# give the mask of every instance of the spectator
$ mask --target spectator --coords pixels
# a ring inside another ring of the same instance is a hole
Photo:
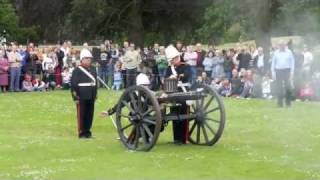
[[[315,92],[310,83],[308,83],[310,82],[306,83],[304,87],[300,90],[300,96],[301,100],[305,101],[306,100],[310,101],[313,100],[314,100],[315,96]]]
[[[223,79],[225,80],[222,80],[220,89],[219,90],[219,94],[224,97],[230,97],[232,94],[232,88],[231,84],[228,79]]]
[[[8,60],[7,59],[6,57],[5,59],[5,51],[0,48],[0,89],[2,92],[6,92],[7,90],[8,84],[9,86],[8,80],[9,64]]]
[[[246,73],[246,74],[243,80],[244,80],[243,82],[244,84],[242,92],[240,96],[240,97],[245,98],[247,98],[251,96],[252,94],[254,83],[253,78],[253,74],[251,70],[247,70]]]
[[[128,50],[123,57],[123,62],[126,69],[126,77],[127,75],[126,83],[127,87],[125,88],[135,85],[135,80],[136,78],[138,65],[141,63],[141,57],[139,53],[140,52],[135,51],[135,46],[132,42]]]
[[[25,92],[30,92],[34,91],[34,89],[32,81],[32,75],[28,74],[26,74],[22,84],[22,91]]]
[[[168,66],[168,62],[165,55],[165,47],[163,46],[162,45],[159,49],[159,55],[156,55],[155,57],[156,61],[159,74],[162,85],[164,82],[165,77]]]
[[[213,51],[209,51],[206,58],[205,58],[203,62],[204,70],[209,78],[210,76],[211,78],[213,63],[214,59],[213,59],[215,55]]]
[[[192,84],[196,81],[197,75],[197,57],[198,57],[197,53],[193,51],[193,47],[192,46],[188,46],[187,48],[187,52],[184,53],[184,57],[183,58],[186,63],[190,66],[191,75],[191,79],[188,81]]]
[[[108,84],[110,76],[108,75],[112,72],[107,72],[109,71],[109,66],[111,63],[111,57],[104,44],[101,44],[100,47],[100,58],[98,60],[98,66],[99,64],[98,72],[98,76],[102,79],[105,84]],[[100,84],[100,87],[102,87],[102,84]],[[111,71],[111,67],[110,70]]]
[[[303,78],[305,81],[310,80],[312,76],[312,72],[310,71],[312,71],[313,59],[313,55],[306,45],[304,45],[304,49],[303,53],[304,59],[302,69]]]
[[[249,68],[249,64],[251,59],[252,59],[248,49],[246,48],[247,49],[242,49],[240,53],[238,54],[237,59],[239,62],[238,71],[243,68],[243,69],[248,70]]]
[[[69,71],[71,70],[67,67],[65,67],[63,72],[62,73],[62,83],[63,81],[62,88],[65,90],[69,90],[71,86],[71,78],[72,72]]]
[[[20,55],[17,50],[17,46],[15,44],[12,46],[12,50],[9,54],[8,52],[8,60],[10,64],[10,91],[14,91],[16,92],[20,91],[19,84],[20,84],[21,68],[21,63],[22,59]]]
[[[46,91],[46,84],[38,78],[35,78],[35,79],[32,84],[33,86],[33,90],[36,91],[42,91],[40,92]]]
[[[283,107],[283,100],[285,97],[285,100],[287,107],[291,107],[291,83],[293,82],[293,78],[295,65],[295,60],[293,55],[291,51],[286,46],[284,42],[280,42],[279,45],[279,50],[276,51],[273,56],[271,70],[273,79],[277,80],[276,81],[277,90],[278,98],[278,105],[279,107]]]
[[[239,79],[239,74],[237,70],[238,69],[233,69],[232,72],[232,77],[230,81],[231,82],[232,90],[232,96],[240,96],[240,95],[243,90],[243,82],[242,82],[240,77]]]
[[[263,50],[263,48],[261,47],[258,48],[258,52],[257,54],[254,58],[254,68],[256,71],[258,75],[263,76],[265,73],[265,66],[266,62]]]
[[[234,54],[233,53],[230,49],[226,54],[224,60],[225,58],[224,65],[224,69],[225,77],[230,80],[232,77],[232,69],[234,68],[233,59]]]
[[[217,50],[216,53],[218,55],[214,57],[213,60],[212,73],[211,78],[213,79],[217,78],[222,79],[224,76],[224,59],[223,55],[221,51]]]
[[[113,77],[114,78],[113,81],[112,89],[115,90],[120,90],[122,82],[121,66],[121,64],[122,63],[118,62],[115,64],[115,68],[113,69],[115,69]]]
[[[263,78],[262,83],[262,97],[265,99],[271,99],[272,97],[271,91],[271,87],[272,79],[267,75],[266,74]]]
[[[203,50],[203,48],[201,43],[197,43],[196,45],[197,61],[196,59],[197,63],[197,69],[198,75],[202,74],[203,70],[204,72],[203,62],[205,58],[206,54],[206,52],[207,51]]]

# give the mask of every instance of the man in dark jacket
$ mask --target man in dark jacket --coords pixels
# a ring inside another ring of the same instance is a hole
[[[79,138],[91,138],[92,134],[90,130],[92,126],[94,111],[94,105],[97,95],[97,85],[96,74],[95,70],[91,67],[91,63],[92,55],[88,49],[82,49],[80,56],[81,61],[81,65],[74,70],[72,74],[71,81],[71,93],[74,100],[77,106],[78,131]]]
[[[166,49],[166,56],[168,60],[171,65],[171,67],[169,67],[167,71],[166,78],[175,78],[182,82],[182,83],[186,83],[189,82],[190,76],[191,75],[190,66],[183,62],[181,62],[180,55],[180,54],[176,48],[172,46],[168,46]],[[181,120],[177,121],[173,121],[173,127],[174,143],[177,144],[186,144],[186,143],[188,139],[188,121],[186,120]],[[185,101],[179,106],[175,107],[171,107],[170,112],[177,115],[182,114],[187,114],[188,110],[188,107]],[[182,89],[179,90],[182,91]]]

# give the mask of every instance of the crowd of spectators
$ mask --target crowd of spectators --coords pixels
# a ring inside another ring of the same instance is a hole
[[[137,48],[134,43],[124,42],[121,46],[108,40],[107,40],[98,47],[91,48],[86,42],[81,48],[75,48],[69,40],[55,46],[49,46],[39,47],[30,42],[26,47],[13,43],[6,46],[0,46],[0,83],[1,91],[19,92],[46,91],[58,89],[70,89],[70,80],[73,69],[80,64],[80,51],[84,48],[92,50],[94,58],[94,64],[98,74],[100,87],[107,86],[115,90],[119,90],[134,85],[136,76],[140,72],[147,74],[150,78],[152,90],[159,90],[162,86],[168,66],[168,64],[165,54],[165,47],[155,43],[153,47]],[[269,50],[270,54],[266,54],[264,48],[247,45],[242,45],[229,49],[216,49],[211,46],[204,48],[200,43],[185,46],[180,42],[176,42],[176,47],[181,53],[181,57],[184,63],[189,64],[191,75],[189,81],[191,83],[199,82],[207,84],[211,86],[221,95],[226,97],[247,98],[258,98],[273,99],[275,92],[274,79],[271,72],[271,66],[273,54],[277,49],[277,45]],[[320,71],[312,67],[315,59],[311,50],[306,45],[301,49],[294,49],[289,44],[286,48],[292,53],[295,59],[295,68],[294,79],[291,85],[293,90],[292,98],[304,100],[315,100],[320,98]]]

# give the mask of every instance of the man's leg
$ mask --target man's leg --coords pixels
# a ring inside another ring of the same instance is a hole
[[[91,129],[93,120],[94,112],[94,100],[86,100],[85,102],[86,106],[85,113],[84,126],[83,131],[84,129],[84,135],[87,137],[91,137],[92,133],[91,135]]]
[[[83,113],[85,109],[84,106],[85,105],[83,101],[79,101],[76,106],[77,106],[77,120],[78,132],[78,136],[79,138],[83,137],[83,125],[84,113]]]
[[[15,82],[14,84],[15,80],[15,68],[10,68],[10,91],[14,91],[15,89],[14,90],[15,87],[14,86]]]
[[[282,70],[278,70],[276,73],[276,81],[277,97],[277,102],[279,107],[283,107],[283,98],[284,94],[283,81],[283,72]]]
[[[19,91],[20,89],[19,85],[20,85],[21,70],[21,68],[17,68],[16,73],[15,83],[14,88],[15,86],[15,91]]]
[[[289,107],[291,106],[291,101],[292,96],[291,92],[292,94],[291,90],[292,90],[290,79],[290,70],[286,70],[284,73],[284,84],[285,92],[286,106]]]

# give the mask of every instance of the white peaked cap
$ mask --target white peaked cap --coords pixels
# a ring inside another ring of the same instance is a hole
[[[91,53],[88,49],[82,49],[80,55],[80,60],[81,60],[85,58],[93,58],[92,54]]]
[[[180,52],[172,45],[170,45],[166,48],[165,52],[167,60],[170,61],[174,58],[178,56],[180,56]]]
[[[140,73],[136,78],[136,85],[150,85],[150,81],[147,75],[143,73]]]

